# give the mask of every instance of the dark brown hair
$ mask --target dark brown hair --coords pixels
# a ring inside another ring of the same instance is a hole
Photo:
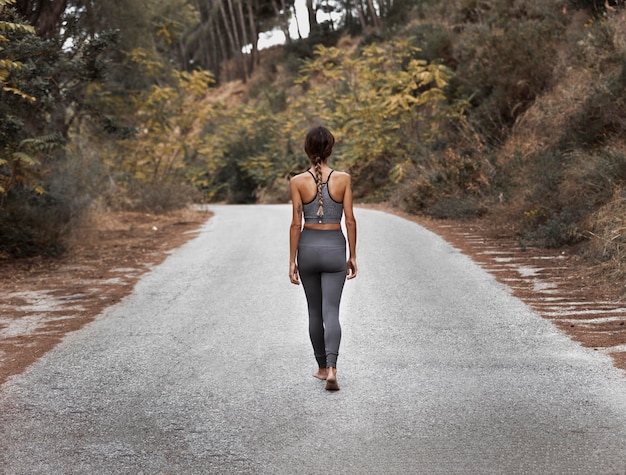
[[[319,217],[323,216],[322,180],[321,164],[326,162],[328,158],[331,154],[335,143],[335,139],[331,132],[326,128],[322,126],[318,126],[309,130],[305,139],[304,149],[314,168],[316,177],[319,208],[317,213]]]

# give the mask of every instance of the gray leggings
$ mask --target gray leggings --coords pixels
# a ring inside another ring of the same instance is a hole
[[[304,228],[300,236],[297,259],[300,278],[302,282],[307,299],[309,316],[309,333],[315,357],[320,368],[336,367],[341,335],[341,329],[339,321],[339,309],[342,292],[346,277],[346,243],[345,238],[341,230],[317,230]]]

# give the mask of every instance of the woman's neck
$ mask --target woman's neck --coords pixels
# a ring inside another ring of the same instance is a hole
[[[320,168],[322,172],[323,173],[331,170],[331,168],[326,164],[328,163],[324,162],[320,164]],[[310,166],[312,167],[310,168],[315,169],[315,166],[313,165]]]

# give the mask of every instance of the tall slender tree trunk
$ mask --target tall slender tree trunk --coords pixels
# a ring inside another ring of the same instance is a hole
[[[251,2],[247,2],[248,17],[252,42],[252,49],[250,61],[250,70],[252,70],[254,66],[260,64],[260,56],[258,52],[258,35],[255,18]]]
[[[185,46],[184,42],[181,37],[177,43],[180,59],[180,64],[179,66],[181,70],[187,70],[189,67],[189,63],[190,59],[188,56],[188,52]]]
[[[378,3],[380,7],[380,16],[384,18],[384,17],[388,16],[389,12],[390,12],[393,5],[393,4],[392,0],[385,0],[383,1],[379,1]]]
[[[200,15],[200,22],[198,36],[197,40],[187,45],[187,56],[199,61],[202,66],[214,72],[215,76],[219,79],[221,59],[220,54],[221,41],[219,41],[214,32],[219,31],[219,22],[216,17],[216,13],[212,1],[200,0],[195,0],[195,5]],[[224,57],[223,50],[221,58],[225,58]],[[193,51],[191,54],[189,50]]]
[[[215,17],[208,29],[212,46],[211,50],[212,54],[212,66],[217,78],[221,78],[222,73],[221,69],[223,62],[228,61],[228,51],[226,46],[224,43],[223,35],[220,34],[219,23]]]
[[[326,11],[328,12],[331,29],[333,31],[335,30],[334,21],[333,22],[331,11],[332,13],[332,9],[329,4],[328,0],[326,0]]]
[[[295,6],[292,6],[292,13],[293,17],[295,20],[298,34],[298,38],[301,39],[303,38],[299,20],[297,15],[296,13]]]
[[[316,10],[313,5],[313,0],[306,0],[306,4],[308,15],[310,31],[310,35],[318,30],[318,25],[316,15]]]
[[[232,58],[236,55],[236,51],[237,46],[235,40],[233,32],[232,32],[230,23],[228,20],[223,0],[219,0],[219,8],[221,12],[222,18],[222,23],[227,33],[230,45],[230,54],[228,54],[227,59]],[[230,74],[227,74],[229,80],[231,79]]]
[[[248,75],[245,62],[243,56],[243,45],[240,39],[239,33],[238,29],[237,18],[233,5],[233,0],[227,0],[228,5],[230,14],[230,18],[236,44],[235,49],[233,53],[238,66],[240,78],[246,83]]]
[[[291,43],[292,40],[290,36],[289,27],[289,16],[288,14],[290,10],[288,9],[286,5],[285,0],[281,0],[281,4],[283,21],[285,28],[284,27],[284,32],[286,39],[287,43]]]
[[[210,45],[207,40],[207,36],[206,32],[212,30],[210,23],[201,25],[201,31],[199,40],[200,48],[200,61],[202,66],[213,71],[217,75],[219,71],[216,67],[219,62],[216,55],[217,51],[217,46],[213,40]]]
[[[237,3],[238,14],[240,26],[242,32],[243,42],[244,48],[251,44],[248,38],[248,26],[246,25],[245,18],[243,10],[243,0],[238,0]],[[247,77],[251,75],[253,70],[253,65],[246,61],[246,59],[242,51],[242,61],[244,64],[244,70]]]
[[[373,3],[373,0],[367,0],[368,8],[371,15],[372,20],[374,28],[378,28],[380,25],[380,20],[377,13]]]
[[[365,32],[367,28],[367,22],[361,1],[362,0],[354,0],[354,2],[358,15],[361,28],[362,31]]]

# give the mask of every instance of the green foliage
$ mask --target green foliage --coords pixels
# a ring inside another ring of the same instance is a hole
[[[133,97],[132,108],[135,112],[134,123],[137,133],[117,141],[117,147],[104,157],[104,163],[108,166],[110,175],[122,189],[115,192],[128,195],[126,199],[113,199],[110,203],[126,203],[124,207],[134,209],[148,209],[152,211],[161,211],[183,205],[188,201],[190,193],[185,200],[183,190],[196,179],[198,154],[203,145],[200,135],[203,125],[215,115],[215,107],[205,100],[210,86],[214,81],[213,75],[205,71],[177,73],[177,82],[171,86],[156,86]]]
[[[482,215],[486,211],[482,199],[490,184],[490,172],[492,168],[489,162],[483,157],[475,155],[467,151],[462,153],[455,149],[448,147],[442,150],[426,150],[422,152],[425,156],[417,166],[408,161],[395,168],[396,174],[401,167],[401,176],[395,180],[401,184],[395,194],[393,203],[411,213],[423,213],[439,218],[468,218]]]
[[[14,110],[10,111],[4,106],[6,116],[0,117],[0,206],[4,200],[4,197],[14,185],[29,184],[39,192],[43,191],[39,182],[38,159],[27,152],[25,148],[28,142],[27,135],[20,133],[23,126],[23,119],[14,115]],[[17,73],[24,68],[24,63],[18,60],[19,56],[12,47],[19,38],[23,36],[34,35],[34,29],[29,25],[12,21],[13,17],[9,10],[4,11],[8,5],[15,3],[14,0],[0,0],[0,46],[0,50],[5,58],[0,60],[0,98],[10,103],[21,103],[26,107],[31,107],[36,98],[24,91],[25,85],[20,82]]]
[[[416,54],[418,58],[423,59],[429,62],[438,61],[450,67],[455,66],[453,37],[447,29],[441,25],[430,23],[419,23],[410,27],[406,33],[410,39],[412,44],[420,48]]]
[[[72,46],[65,44],[61,36],[44,40],[35,35],[32,26],[23,23],[5,1],[0,7],[0,45],[3,57],[0,70],[0,239],[4,244],[2,252],[10,255],[23,256],[40,254],[54,254],[60,252],[69,221],[77,217],[78,211],[73,205],[87,202],[81,186],[58,188],[54,185],[61,182],[59,176],[68,158],[67,144],[71,125],[95,112],[88,96],[91,85],[103,80],[106,67],[105,55],[114,41],[113,36],[105,34],[95,37],[77,36]],[[68,21],[68,31],[75,27]]]
[[[286,178],[308,167],[308,161],[302,152],[303,138],[309,126],[321,122],[328,124],[339,139],[335,153],[339,167],[347,169],[358,178],[357,194],[390,185],[389,173],[404,152],[408,154],[422,141],[431,141],[439,137],[441,122],[453,116],[453,109],[446,103],[443,91],[450,77],[450,71],[441,65],[414,58],[419,50],[405,41],[381,45],[371,44],[351,56],[336,47],[315,46],[315,56],[304,63],[296,83],[306,90],[306,94],[286,95],[269,91],[252,102],[218,113],[207,125],[204,140],[207,145],[199,151],[207,170],[195,180],[209,199],[237,202],[252,202],[260,198],[272,200],[263,190],[286,188]]]
[[[64,252],[63,241],[68,231],[68,224],[71,218],[70,210],[63,200],[56,197],[49,193],[39,194],[23,189],[14,189],[5,195],[4,204],[0,209],[0,256],[25,257],[30,257],[38,255],[57,256]]]
[[[238,107],[222,112],[206,127],[204,139],[205,147],[199,151],[206,165],[205,172],[197,177],[196,182],[204,192],[208,199],[242,203],[256,202],[263,191],[272,187],[275,182],[280,182],[306,164],[296,158],[294,151],[294,144],[290,139],[290,128],[296,126],[289,118],[290,110],[275,111],[272,98],[269,94],[254,104],[242,104]]]
[[[13,186],[28,186],[41,192],[45,185],[43,179],[49,171],[50,164],[63,157],[64,150],[61,146],[67,140],[71,123],[86,114],[94,112],[88,96],[89,86],[103,79],[106,62],[103,57],[114,41],[113,37],[106,35],[77,43],[73,48],[63,47],[60,39],[44,41],[32,33],[32,28],[14,28],[5,37],[3,52],[9,62],[21,58],[21,67],[12,70],[0,92],[0,165],[4,167],[0,184],[0,194],[8,192]],[[13,17],[13,11],[5,9],[0,12],[0,16]]]
[[[417,147],[424,141],[433,141],[440,137],[442,122],[452,117],[457,111],[446,103],[444,91],[451,77],[451,71],[442,65],[415,58],[419,50],[406,41],[396,41],[383,44],[372,44],[364,47],[360,54],[352,56],[337,48],[317,47],[316,56],[304,65],[298,82],[307,85],[307,94],[293,100],[291,107],[305,115],[311,123],[318,121],[327,122],[340,138],[337,150],[340,165],[351,171],[365,187],[357,190],[357,194],[389,184],[389,173],[402,157],[414,155]]]
[[[578,213],[573,214],[567,210],[558,212],[541,207],[529,211],[525,213],[526,228],[523,234],[523,239],[529,242],[535,243],[541,246],[551,248],[557,248],[579,242],[584,238],[582,231],[579,226],[580,214]]]

